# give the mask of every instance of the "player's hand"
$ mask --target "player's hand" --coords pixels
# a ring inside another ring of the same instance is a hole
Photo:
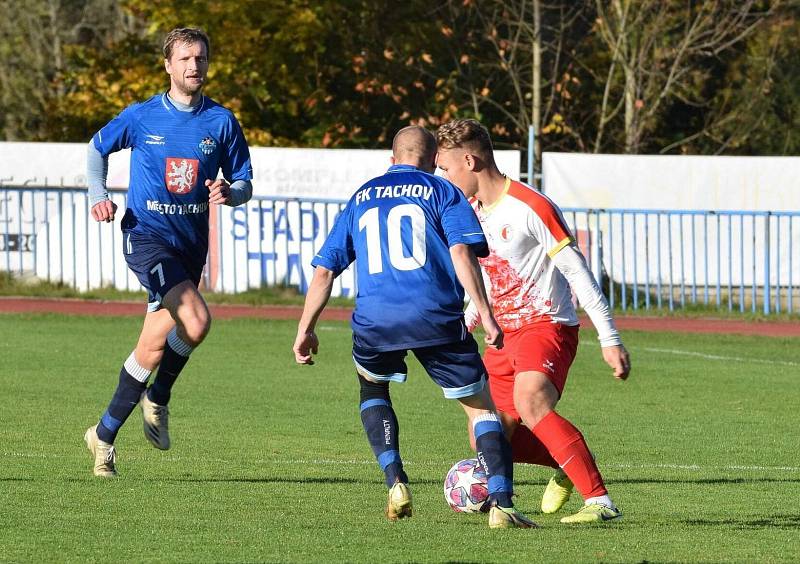
[[[318,338],[312,330],[308,332],[298,333],[293,349],[296,361],[299,364],[314,365],[312,354],[317,354],[318,350],[319,342]]]
[[[223,179],[217,179],[213,181],[208,178],[205,183],[209,190],[209,204],[221,205],[230,203],[231,193],[230,183]]]
[[[629,375],[631,367],[629,355],[627,351],[623,345],[602,347],[602,351],[603,357],[607,364],[612,368],[614,377],[620,380],[626,380]]]
[[[481,321],[481,317],[476,308],[472,304],[474,303],[470,301],[470,305],[468,305],[464,312],[464,319],[466,327],[468,332],[472,333]]]
[[[484,341],[486,345],[499,350],[503,348],[504,333],[497,323],[493,316],[487,316],[488,319],[481,318],[481,322],[485,331]]]
[[[91,212],[92,217],[98,222],[102,221],[107,223],[113,221],[118,206],[112,200],[105,200],[100,202],[99,202],[92,207]]]

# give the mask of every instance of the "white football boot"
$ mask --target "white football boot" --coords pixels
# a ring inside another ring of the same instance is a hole
[[[84,440],[87,447],[94,457],[94,461],[93,474],[98,477],[109,478],[117,476],[115,465],[116,461],[116,452],[114,446],[99,439],[96,431],[97,425],[94,425],[85,431]]]
[[[148,399],[147,390],[145,390],[140,397],[140,405],[142,410],[143,422],[143,427],[145,436],[154,447],[161,450],[168,450],[171,446],[168,428],[169,411],[168,406],[159,405]]]

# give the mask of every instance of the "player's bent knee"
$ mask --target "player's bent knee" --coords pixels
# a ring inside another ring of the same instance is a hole
[[[375,382],[359,374],[357,374],[360,386],[360,399],[362,403],[369,400],[378,399],[390,401],[389,386],[388,382]]]
[[[196,347],[205,339],[210,330],[211,324],[211,320],[210,316],[201,316],[183,321],[182,326],[185,339],[190,346]]]

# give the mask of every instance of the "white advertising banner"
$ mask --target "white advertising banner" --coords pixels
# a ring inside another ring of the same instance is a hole
[[[775,211],[800,211],[800,157],[671,156],[543,153],[543,191],[562,207],[581,207],[613,209],[718,210]]]
[[[384,173],[390,165],[391,150],[278,148],[250,147],[254,176],[254,195],[300,198],[346,199],[367,180]],[[30,143],[0,142],[0,186],[53,187],[86,187],[86,158],[87,144],[73,143]],[[109,159],[108,187],[123,189],[128,187],[130,151],[126,150],[112,154]],[[520,178],[520,153],[516,151],[495,151],[495,157],[501,169],[512,178]]]
[[[752,212],[797,212],[800,208],[800,157],[720,157],[686,156],[608,155],[545,153],[543,157],[543,191],[562,208],[588,208],[600,212],[587,221],[577,221],[576,229],[603,249],[603,267],[613,280],[642,285],[669,281],[678,286],[719,286],[723,288],[743,284],[797,285],[800,280],[800,217],[747,213]],[[679,213],[678,210],[693,210],[700,213]],[[608,215],[604,210],[617,210]],[[711,217],[705,211],[716,212]]]
[[[207,286],[219,291],[236,292],[265,285],[288,284],[305,290],[312,273],[310,260],[325,238],[346,199],[366,181],[385,172],[389,164],[389,150],[338,150],[259,148],[250,148],[254,170],[254,193],[257,197],[244,206],[212,208],[209,260],[205,279]],[[0,269],[67,283],[81,289],[112,286],[122,289],[139,289],[138,281],[127,269],[121,251],[122,242],[118,220],[113,224],[98,224],[91,219],[85,190],[68,189],[85,186],[86,144],[0,143]],[[109,164],[108,187],[127,189],[130,151],[112,154]],[[503,170],[511,176],[518,177],[520,161],[517,151],[497,151],[496,157]],[[348,270],[339,277],[333,295],[352,296],[356,285],[352,272]],[[121,216],[125,206],[125,192],[111,192]]]

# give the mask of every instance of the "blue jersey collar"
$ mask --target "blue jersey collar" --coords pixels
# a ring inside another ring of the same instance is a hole
[[[168,92],[163,92],[161,98],[162,104],[168,112],[174,112],[178,115],[187,115],[192,116],[197,114],[204,109],[206,97],[203,95],[200,102],[189,111],[183,111],[178,109],[168,95]]]
[[[389,167],[387,173],[398,172],[411,172],[415,171],[419,172],[421,170],[411,165],[401,164],[397,164]]]

